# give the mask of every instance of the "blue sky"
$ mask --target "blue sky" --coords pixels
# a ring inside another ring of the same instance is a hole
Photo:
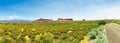
[[[30,20],[34,20],[40,18],[48,18],[56,20],[58,18],[72,18],[76,20],[86,19],[89,20],[104,19],[120,19],[120,0],[0,0],[0,20],[13,19],[21,19]]]

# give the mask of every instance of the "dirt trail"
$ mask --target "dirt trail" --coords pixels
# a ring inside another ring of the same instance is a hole
[[[106,30],[106,34],[108,42],[109,43],[120,43],[120,25],[113,23],[109,24],[108,24],[105,26]]]

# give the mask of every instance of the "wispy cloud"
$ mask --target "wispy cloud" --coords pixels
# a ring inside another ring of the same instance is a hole
[[[13,19],[19,18],[19,16],[15,15],[11,16],[8,16],[8,18]]]

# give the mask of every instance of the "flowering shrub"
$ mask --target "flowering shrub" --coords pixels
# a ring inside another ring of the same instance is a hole
[[[79,43],[83,38],[83,36],[87,35],[88,32],[93,28],[98,27],[98,23],[96,22],[92,22],[88,21],[80,22],[76,21],[78,22],[60,22],[44,23],[0,23],[0,43]],[[93,33],[94,35],[94,32]]]

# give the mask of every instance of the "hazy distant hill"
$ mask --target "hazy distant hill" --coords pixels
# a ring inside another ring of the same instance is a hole
[[[0,20],[0,22],[32,22],[32,20],[24,20],[18,19],[14,19],[12,20]]]

